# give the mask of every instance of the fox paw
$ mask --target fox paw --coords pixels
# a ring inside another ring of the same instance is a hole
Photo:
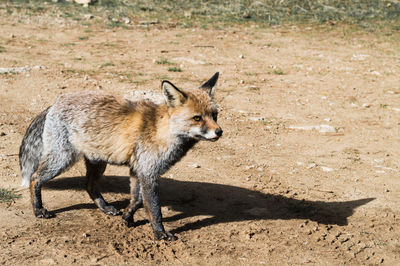
[[[132,217],[126,216],[128,215],[123,214],[122,217],[123,222],[126,226],[130,228],[131,227],[135,227],[134,221]]]
[[[116,216],[121,214],[121,212],[113,206],[112,205],[108,205],[106,206],[101,210],[106,214]]]
[[[175,236],[171,233],[167,231],[161,232],[163,231],[155,231],[154,233],[156,240],[162,240],[173,241],[177,240],[177,237]]]
[[[54,217],[55,215],[51,213],[44,208],[39,208],[41,209],[34,209],[34,213],[37,218],[46,218],[46,219]]]

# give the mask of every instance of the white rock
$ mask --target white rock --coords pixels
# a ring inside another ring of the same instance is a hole
[[[44,66],[38,65],[31,68],[34,70],[41,70],[47,68]]]
[[[91,14],[85,14],[84,17],[85,19],[89,20],[94,18],[95,17]]]
[[[246,166],[245,169],[248,170],[252,169],[256,167],[256,165],[248,165],[250,166]]]
[[[321,170],[325,172],[330,172],[334,170],[334,169],[328,167],[322,166],[321,165]]]
[[[265,121],[266,120],[265,117],[249,117],[249,120],[254,121]]]
[[[304,130],[306,131],[311,130],[315,130],[320,128],[317,126],[290,126],[287,128],[297,130]]]
[[[27,66],[23,66],[25,67],[20,67],[4,68],[0,68],[0,74],[5,74],[20,73],[27,72],[31,70],[31,68]]]
[[[307,167],[307,169],[311,169],[317,166],[316,163],[310,163]]]
[[[382,74],[380,72],[376,71],[368,71],[370,72],[366,72],[366,74],[369,74],[377,76],[382,76]]]
[[[91,4],[92,0],[74,0],[76,3],[81,4],[85,7],[88,7],[89,4]]]
[[[351,60],[356,61],[363,61],[370,56],[366,54],[353,54],[352,58],[351,59]]]
[[[196,65],[204,65],[205,63],[204,61],[192,59],[193,58],[180,57],[178,57],[173,59],[174,61],[183,62],[181,61]]]
[[[123,19],[122,17],[122,21],[126,24],[130,24],[131,21],[130,20],[128,17],[124,17]]]
[[[336,133],[337,131],[338,130],[334,127],[329,125],[320,125],[319,132],[322,133]]]
[[[321,124],[323,125],[305,126],[291,126],[287,127],[290,129],[299,130],[309,131],[312,130],[316,130],[320,132],[321,133],[337,133],[337,129],[335,127],[328,125],[327,125]]]
[[[390,167],[386,167],[382,165],[377,165],[374,167],[381,168],[387,170],[393,171],[397,172],[398,170],[395,169]]]

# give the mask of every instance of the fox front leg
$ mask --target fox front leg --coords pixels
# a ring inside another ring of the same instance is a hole
[[[177,238],[171,233],[165,230],[162,221],[161,207],[160,205],[158,187],[157,178],[146,179],[145,177],[140,180],[140,185],[142,193],[143,200],[143,204],[148,215],[154,234],[155,238],[158,240],[164,239],[165,240],[176,240]]]
[[[142,207],[143,207],[143,203],[139,180],[137,177],[135,172],[131,169],[130,172],[130,193],[131,197],[130,202],[128,206],[124,211],[122,218],[127,226],[129,227],[133,227],[134,225],[134,221],[133,217],[136,210]]]

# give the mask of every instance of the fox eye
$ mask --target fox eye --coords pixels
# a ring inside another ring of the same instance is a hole
[[[214,113],[212,113],[212,117],[214,121],[217,121],[218,113],[216,112]]]
[[[194,121],[198,122],[202,120],[202,117],[200,116],[194,116],[193,119]]]

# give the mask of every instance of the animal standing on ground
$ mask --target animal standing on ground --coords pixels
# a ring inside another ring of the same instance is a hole
[[[217,73],[197,89],[180,89],[168,81],[162,81],[162,92],[166,103],[158,104],[148,100],[133,101],[100,92],[79,92],[59,96],[55,103],[37,116],[29,126],[21,144],[19,156],[22,175],[22,186],[30,186],[31,202],[35,216],[39,218],[49,218],[54,216],[42,206],[41,188],[44,183],[59,175],[83,157],[87,168],[87,191],[94,202],[104,213],[114,215],[120,214],[119,210],[107,203],[99,192],[98,181],[103,174],[107,164],[130,166],[130,203],[121,216],[128,226],[134,226],[133,218],[135,211],[144,205],[156,239],[172,240],[176,237],[164,229],[159,199],[158,184],[159,177],[178,161],[200,140],[217,141],[221,136],[223,131],[217,123],[218,110],[213,101],[213,89],[220,74]]]

